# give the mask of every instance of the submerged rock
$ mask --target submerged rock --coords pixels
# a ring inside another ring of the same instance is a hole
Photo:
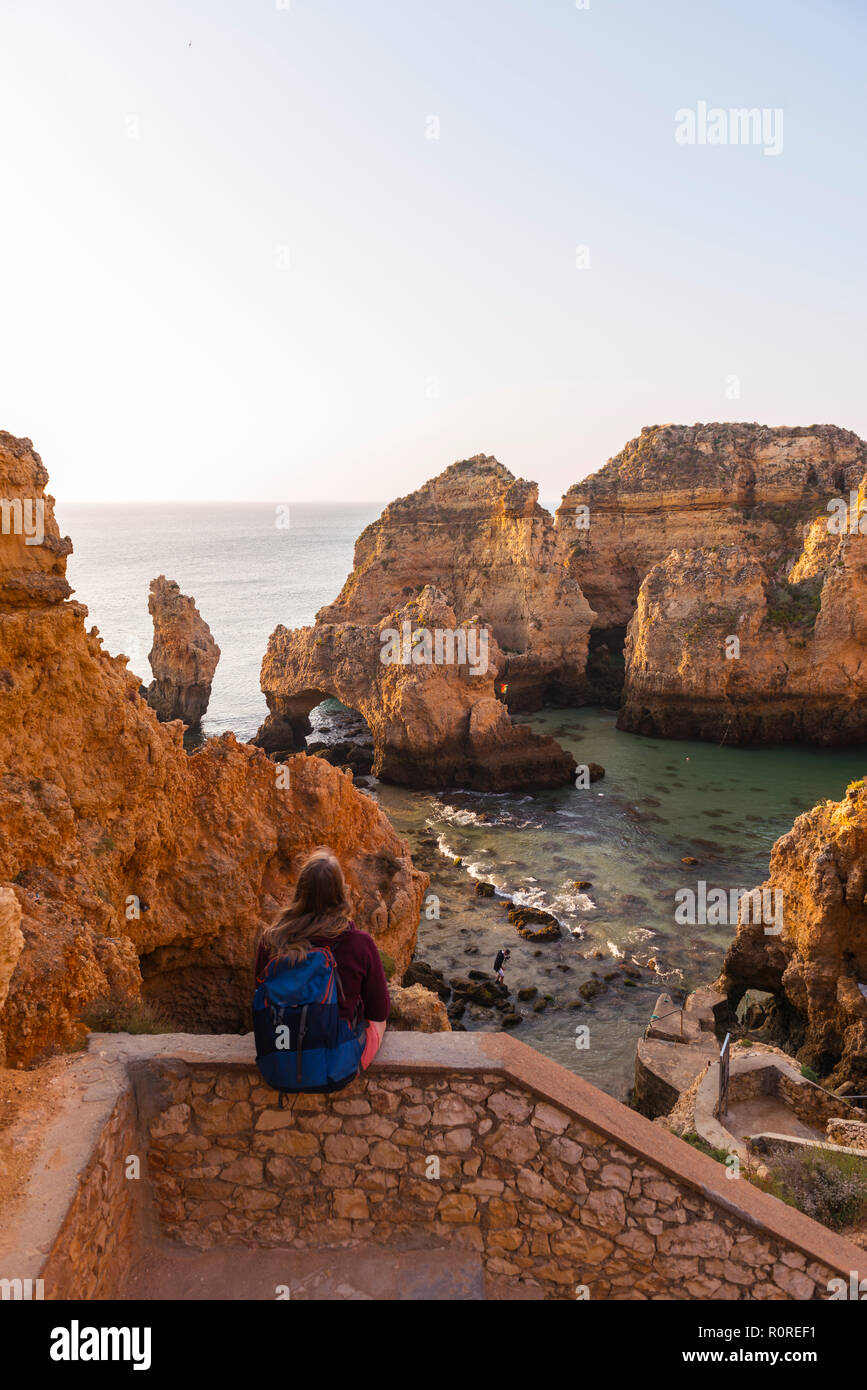
[[[451,992],[450,986],[446,983],[443,972],[421,960],[413,960],[406,970],[401,983],[406,989],[418,984],[435,993],[445,1002],[450,998]]]
[[[520,936],[528,941],[544,941],[558,939],[561,935],[561,925],[554,915],[546,911],[522,905],[512,904],[508,910],[508,920],[515,925]]]
[[[450,982],[452,990],[456,996],[466,1000],[482,1008],[490,1009],[494,1007],[497,1002],[507,991],[502,987],[492,982],[481,982],[462,977],[453,977]]]
[[[579,987],[579,992],[584,1000],[589,1000],[607,991],[607,985],[598,979],[591,979],[582,983]]]

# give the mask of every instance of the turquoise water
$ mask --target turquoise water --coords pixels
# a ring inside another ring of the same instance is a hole
[[[489,966],[501,943],[513,950],[507,982],[553,996],[543,1013],[524,1003],[517,1036],[620,1098],[631,1086],[634,1051],[661,988],[688,988],[715,978],[734,927],[676,926],[674,892],[704,879],[710,887],[752,888],[766,877],[771,846],[798,815],[824,797],[839,798],[849,780],[867,772],[867,750],[749,749],[641,738],[616,731],[611,712],[583,709],[544,712],[529,719],[533,729],[553,735],[582,762],[601,762],[608,774],[589,789],[506,796],[464,793],[441,797],[380,785],[374,793],[432,879],[430,892],[439,898],[439,917],[422,917],[417,954],[451,975]],[[277,529],[271,505],[60,506],[59,521],[76,543],[68,575],[110,651],[126,651],[132,669],[147,683],[152,628],[146,605],[150,579],[163,572],[194,597],[223,650],[204,732],[233,729],[240,738],[251,738],[266,713],[258,682],[261,659],[273,627],[309,624],[320,606],[334,599],[351,567],[355,538],[381,508],[350,504],[292,507],[290,530]],[[489,879],[504,894],[554,910],[567,929],[561,941],[537,947],[523,941],[506,921],[502,902],[474,897],[475,879]],[[618,980],[578,1011],[567,1007],[594,971],[602,980],[624,959],[657,965],[631,989]],[[469,1010],[463,1021],[469,1029],[496,1027],[496,1015]],[[589,1028],[589,1048],[577,1050],[575,1028]],[[591,881],[587,891],[574,888],[576,878]],[[700,861],[694,868],[680,863],[685,855]]]
[[[380,786],[378,796],[394,823],[416,843],[418,860],[433,876],[432,890],[441,897],[440,920],[422,920],[417,954],[450,975],[478,965],[488,968],[499,945],[511,947],[510,986],[532,986],[555,997],[541,1015],[524,1003],[517,1036],[622,1099],[631,1087],[635,1048],[661,989],[687,989],[715,979],[735,927],[675,924],[675,892],[704,880],[709,887],[752,888],[766,878],[771,847],[798,815],[824,797],[840,798],[848,781],[867,770],[867,751],[800,748],[732,749],[709,744],[645,739],[617,731],[613,713],[588,708],[543,712],[527,721],[539,732],[551,733],[582,762],[599,761],[607,769],[605,778],[588,788],[521,796],[465,794],[435,797]],[[553,911],[568,929],[561,941],[540,947],[524,942],[506,921],[501,904],[473,897],[476,877],[492,882],[502,893]],[[623,960],[655,964],[632,989],[618,980],[579,1011],[566,1007],[593,972],[602,979]],[[575,1029],[580,1024],[589,1026],[589,1047],[577,1050]],[[468,1028],[492,1026],[481,1014],[462,1019]],[[575,879],[591,881],[589,890],[576,890]],[[697,859],[695,867],[682,865],[683,856]]]
[[[147,660],[154,634],[147,604],[150,580],[163,573],[194,597],[222,652],[203,729],[209,736],[231,728],[240,739],[252,738],[268,711],[259,687],[259,671],[270,634],[280,622],[290,628],[313,623],[318,608],[334,599],[351,569],[355,538],[382,510],[378,503],[291,504],[288,529],[277,525],[276,504],[179,504],[57,505],[59,528],[72,536],[75,550],[68,563],[68,576],[78,599],[87,605],[109,651],[128,655],[130,668],[148,685],[153,677]]]

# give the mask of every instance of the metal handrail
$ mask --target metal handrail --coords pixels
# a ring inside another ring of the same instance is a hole
[[[731,1042],[731,1035],[728,1031],[719,1052],[718,1096],[717,1115],[720,1119],[728,1114],[728,1099],[730,1074]]]
[[[654,1021],[659,1021],[679,1013],[680,1017],[680,1035],[683,1036],[683,1019],[684,1009],[682,1008],[674,1009],[665,1015],[661,1015],[652,1014],[649,1022],[645,1031],[645,1037],[646,1039]]]
[[[802,1079],[815,1086],[822,1091],[838,1101],[853,1102],[857,1100],[867,1100],[867,1095],[858,1095],[854,1096],[846,1095],[841,1095],[825,1087],[818,1082],[813,1082],[808,1078],[802,1076]]]

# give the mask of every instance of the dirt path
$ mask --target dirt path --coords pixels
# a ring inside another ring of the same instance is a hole
[[[54,1058],[36,1068],[24,1070],[0,1068],[0,1217],[23,1194],[37,1148],[44,1135],[48,1120],[63,1090],[67,1075],[79,1054],[75,1053]]]

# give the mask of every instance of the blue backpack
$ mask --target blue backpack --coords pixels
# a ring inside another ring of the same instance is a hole
[[[284,957],[270,960],[254,993],[253,1016],[257,1066],[266,1085],[281,1092],[328,1092],[344,1088],[358,1073],[366,1037],[366,1025],[358,1006],[353,1026],[338,1016],[338,997],[345,998],[335,960],[328,947],[311,948],[304,960],[293,964]]]

